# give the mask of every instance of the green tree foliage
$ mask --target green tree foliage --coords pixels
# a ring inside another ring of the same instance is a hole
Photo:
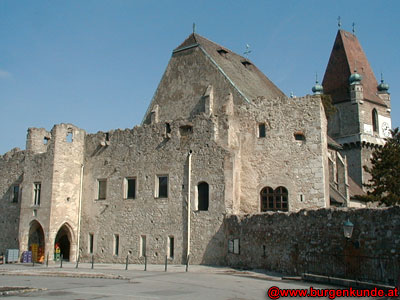
[[[371,160],[372,167],[370,168],[364,165],[364,170],[371,174],[370,184],[366,185],[372,189],[366,196],[357,196],[358,199],[366,201],[376,201],[387,206],[398,205],[400,204],[400,132],[398,127],[391,132],[392,136],[386,139],[386,143],[383,147],[378,149],[373,152]]]

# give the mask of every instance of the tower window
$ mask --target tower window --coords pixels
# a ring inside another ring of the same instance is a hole
[[[372,120],[373,132],[378,132],[378,114],[376,109],[373,109],[372,112]]]
[[[106,179],[99,179],[98,182],[98,200],[102,200],[106,199],[107,187],[107,183]]]
[[[266,136],[266,127],[264,123],[260,123],[258,127],[258,137],[261,138],[265,138]]]
[[[13,187],[12,202],[14,203],[18,203],[19,199],[19,195],[20,189],[19,185],[16,185],[14,186]]]
[[[209,206],[209,187],[208,183],[204,182],[200,182],[197,187],[198,191],[198,210],[201,211],[207,211]]]
[[[270,211],[288,211],[288,192],[286,188],[281,186],[282,187],[279,187],[274,190],[270,187],[266,187],[262,189],[260,194],[261,200],[261,212]]]
[[[158,175],[156,181],[155,197],[158,198],[168,198],[168,176],[166,175]]]
[[[73,134],[72,129],[69,129],[67,134],[66,136],[66,140],[68,143],[72,143],[73,139]]]
[[[32,203],[36,206],[40,206],[41,194],[41,183],[34,183],[34,203]]]
[[[124,199],[135,199],[136,197],[136,178],[125,178],[124,183]]]

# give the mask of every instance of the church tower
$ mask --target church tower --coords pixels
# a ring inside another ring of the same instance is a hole
[[[363,166],[370,166],[371,154],[375,148],[384,145],[385,138],[389,136],[391,127],[389,86],[382,79],[379,85],[357,38],[355,34],[340,29],[337,34],[325,73],[322,85],[324,89],[324,94],[331,95],[332,103],[336,109],[335,114],[328,120],[328,135],[344,147],[340,154],[347,156],[349,172],[350,177],[365,190],[364,184],[368,183],[370,178],[368,173],[364,171]]]

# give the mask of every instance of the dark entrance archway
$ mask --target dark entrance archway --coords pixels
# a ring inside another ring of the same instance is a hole
[[[72,239],[71,232],[67,224],[64,224],[59,230],[56,236],[55,241],[54,248],[55,246],[55,253],[59,253],[61,257],[62,254],[63,260],[69,261],[70,259],[71,243]],[[59,250],[56,249],[58,248]]]
[[[35,220],[31,222],[29,231],[28,246],[29,251],[32,251],[32,259],[36,262],[43,262],[44,260],[45,246],[45,242],[44,231],[41,225],[38,221]]]

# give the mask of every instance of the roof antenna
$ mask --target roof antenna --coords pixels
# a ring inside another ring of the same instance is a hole
[[[197,24],[193,23],[193,34],[197,33],[196,32],[196,25]]]
[[[253,51],[251,50],[250,49],[250,45],[248,44],[246,44],[246,49],[244,53],[243,53],[246,57],[247,59],[249,54],[250,53]]]
[[[355,34],[355,24],[353,21],[352,26],[352,30],[354,36]]]
[[[341,18],[339,15],[337,19],[338,23],[338,28],[340,29],[342,24],[341,23]]]

